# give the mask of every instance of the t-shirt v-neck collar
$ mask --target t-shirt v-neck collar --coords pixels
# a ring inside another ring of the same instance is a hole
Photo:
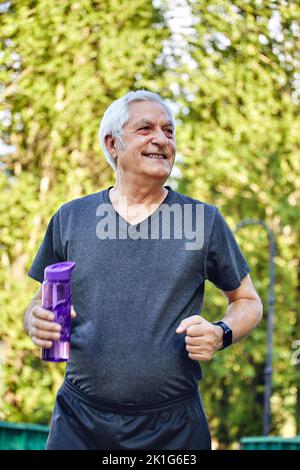
[[[129,227],[135,228],[151,220],[151,217],[154,217],[157,212],[159,212],[159,210],[163,204],[169,203],[173,191],[170,186],[167,185],[163,187],[169,190],[166,196],[154,212],[144,219],[136,224],[132,224],[130,223],[117,212],[113,206],[109,197],[109,190],[114,187],[112,186],[108,187],[107,189],[103,191],[103,198],[105,203],[110,204],[110,205],[118,218],[120,219]]]

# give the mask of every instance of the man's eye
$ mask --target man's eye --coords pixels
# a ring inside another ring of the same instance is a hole
[[[171,128],[169,129],[165,129],[164,132],[169,134],[173,135],[173,129]],[[144,130],[146,131],[150,130],[150,126],[145,126],[143,127],[138,129],[140,132],[140,130]]]

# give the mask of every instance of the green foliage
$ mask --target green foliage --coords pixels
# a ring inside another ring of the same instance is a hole
[[[300,7],[298,1],[222,0],[187,0],[194,26],[172,40],[161,11],[148,0],[67,0],[62,2],[21,0],[12,2],[8,12],[1,14],[3,37],[0,41],[0,88],[3,109],[10,114],[9,122],[0,119],[1,138],[16,147],[16,152],[1,159],[3,171],[0,175],[0,250],[1,358],[2,363],[0,387],[4,397],[0,405],[0,419],[48,423],[56,392],[61,383],[64,367],[40,362],[38,351],[22,330],[23,313],[38,287],[26,275],[50,217],[61,204],[76,197],[98,191],[114,182],[112,171],[101,154],[97,136],[99,120],[108,104],[129,90],[145,87],[172,99],[179,105],[177,143],[179,177],[171,179],[178,191],[218,206],[233,230],[240,220],[248,218],[262,219],[270,225],[276,235],[276,292],[273,365],[274,369],[272,433],[279,434],[287,418],[294,416],[299,430],[300,416],[300,372],[291,362],[293,340],[300,339],[299,284],[299,177],[300,147],[299,100],[299,29]],[[264,303],[265,318],[248,339],[216,355],[213,361],[203,364],[205,374],[201,387],[213,435],[221,447],[232,447],[242,436],[262,434],[264,368],[266,348],[268,277],[268,246],[266,234],[260,226],[249,226],[240,230],[237,237],[252,269],[252,279]],[[226,301],[213,285],[207,284],[203,316],[212,321],[220,319],[226,311]],[[162,5],[171,17],[175,4],[161,1]],[[167,55],[162,46],[167,39],[170,49]]]
[[[23,331],[23,313],[39,286],[26,275],[51,216],[61,204],[80,196],[98,191],[113,182],[112,170],[101,153],[97,135],[100,118],[108,105],[129,90],[146,87],[159,90],[160,81],[155,78],[164,71],[163,60],[157,66],[156,61],[162,51],[163,40],[170,36],[160,11],[153,7],[150,0],[115,1],[109,0],[89,0],[54,2],[50,0],[29,1],[12,1],[9,10],[1,15],[2,38],[0,44],[0,85],[3,110],[10,113],[9,123],[0,119],[1,138],[16,146],[16,152],[2,158],[3,171],[0,175],[0,232],[1,262],[0,266],[1,342],[1,386],[4,399],[0,405],[0,420],[49,423],[55,394],[62,381],[64,366],[41,363],[38,351]]]
[[[279,397],[280,406],[273,406],[272,432],[277,434],[285,423],[287,410],[291,411],[291,404],[287,399],[291,391],[299,386],[299,373],[291,362],[292,342],[300,337],[299,286],[299,219],[299,209],[296,205],[299,194],[300,131],[299,124],[299,29],[300,7],[298,2],[227,1],[188,1],[194,19],[193,32],[184,35],[190,59],[179,62],[174,78],[180,86],[179,96],[183,126],[178,129],[178,150],[185,157],[178,164],[181,174],[178,187],[185,193],[218,206],[233,230],[240,220],[251,218],[261,219],[268,223],[275,233],[277,245],[276,268],[276,293],[274,343],[274,396]],[[253,281],[264,303],[264,320],[246,341],[221,354],[205,366],[206,376],[202,388],[214,434],[224,447],[244,436],[262,434],[262,400],[266,346],[268,275],[268,244],[266,234],[260,226],[249,226],[240,230],[237,237],[252,269]],[[224,299],[218,301],[215,289],[208,289],[203,314],[209,319],[220,319],[227,308]],[[273,33],[270,27],[270,20],[277,19],[278,26]],[[296,409],[294,393],[294,414]]]

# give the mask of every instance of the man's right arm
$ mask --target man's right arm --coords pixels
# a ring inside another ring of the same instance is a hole
[[[52,340],[59,340],[60,336],[61,326],[53,321],[55,317],[51,311],[42,307],[42,286],[40,286],[39,290],[26,310],[24,316],[24,329],[32,339],[33,343],[40,347],[47,349],[51,348],[52,344]]]

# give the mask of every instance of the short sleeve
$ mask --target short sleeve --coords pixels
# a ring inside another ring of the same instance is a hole
[[[36,255],[34,259],[31,267],[28,272],[28,276],[42,283],[44,279],[44,270],[46,266],[50,265],[58,262],[65,261],[63,253],[62,245],[61,240],[61,235],[60,220],[59,211],[57,211],[52,217],[49,223],[44,237]]]
[[[218,209],[215,207],[216,211],[208,248],[206,260],[206,278],[222,290],[230,291],[238,288],[241,284],[242,279],[250,272],[250,268],[240,249],[238,244],[233,234],[225,220]]]

